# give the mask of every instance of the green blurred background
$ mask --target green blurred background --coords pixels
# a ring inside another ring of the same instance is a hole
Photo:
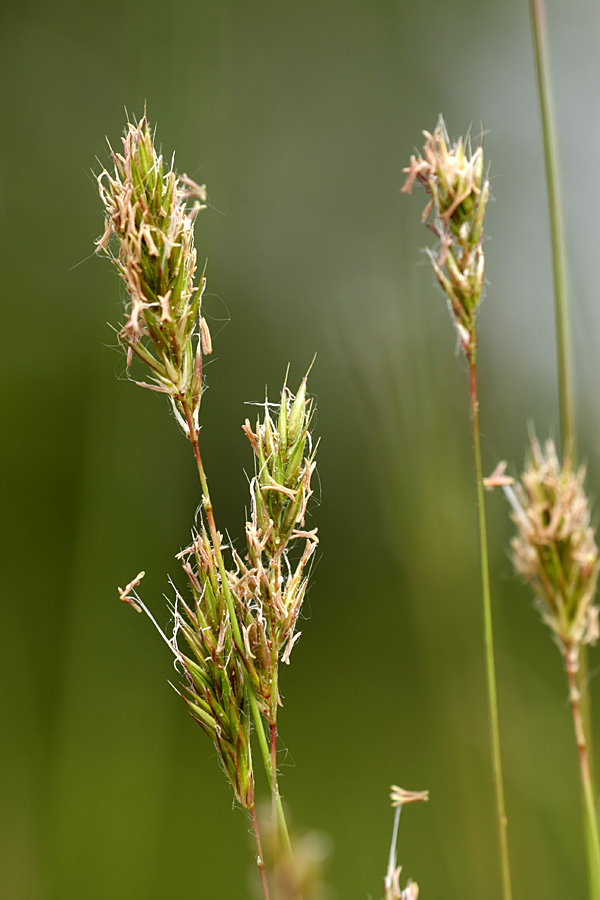
[[[167,2],[41,3],[24,1],[2,9],[0,68],[2,72],[1,215],[3,271],[3,549],[0,672],[0,895],[3,900],[162,900],[252,897],[252,847],[246,820],[233,803],[211,746],[166,683],[175,676],[168,653],[149,623],[118,602],[116,589],[144,568],[143,596],[164,626],[174,554],[187,543],[199,497],[192,457],[162,398],[128,384],[109,323],[120,321],[122,290],[109,264],[90,256],[103,222],[92,171],[107,160],[105,135],[117,146],[127,110],[138,116],[146,103],[166,156],[176,149],[178,168],[208,185],[211,206],[197,221],[198,258],[208,260],[207,310],[216,347],[203,408],[203,445],[220,527],[242,537],[250,454],[240,428],[249,401],[277,391],[289,360],[293,386],[318,353],[310,384],[318,402],[320,505],[312,510],[322,543],[299,643],[283,676],[281,784],[298,830],[316,829],[332,836],[328,879],[338,898],[379,898],[391,832],[390,783],[431,790],[430,804],[404,812],[398,857],[428,899],[484,900],[500,896],[482,656],[474,494],[465,369],[443,301],[421,249],[430,235],[418,224],[424,197],[399,197],[403,165],[442,110],[452,135],[484,126],[494,197],[487,219],[487,297],[480,314],[481,408],[486,471],[504,457],[520,467],[530,420],[542,437],[557,432],[552,296],[544,174],[526,0],[351,0]],[[584,898],[586,884],[575,749],[560,658],[510,567],[506,548],[511,530],[502,496],[488,499],[501,716],[516,898]],[[600,491],[599,313],[597,278],[600,12],[596,0],[550,1],[549,10],[571,268],[580,438],[594,496]],[[592,692],[599,700],[597,649],[591,654]]]

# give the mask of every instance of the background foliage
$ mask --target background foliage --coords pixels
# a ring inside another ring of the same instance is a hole
[[[116,590],[144,567],[143,596],[165,624],[168,618],[162,599],[177,551],[186,544],[199,496],[192,456],[160,398],[127,385],[110,323],[119,321],[117,279],[107,263],[89,257],[103,220],[90,167],[107,156],[104,134],[116,145],[128,111],[140,115],[145,101],[166,154],[176,150],[179,169],[208,185],[211,207],[198,222],[197,247],[208,260],[208,312],[216,348],[203,409],[204,451],[219,523],[241,538],[251,458],[240,428],[250,401],[276,391],[289,360],[295,384],[318,352],[311,381],[319,405],[321,508],[314,510],[323,546],[292,667],[284,673],[282,788],[298,827],[322,829],[333,837],[330,879],[340,897],[379,896],[390,834],[389,783],[431,790],[431,803],[402,817],[399,857],[426,897],[477,898],[496,896],[498,873],[487,730],[465,363],[455,358],[453,328],[420,248],[427,240],[418,223],[423,198],[400,198],[401,169],[442,110],[452,135],[484,122],[495,200],[487,219],[487,297],[479,317],[484,466],[489,472],[500,457],[522,462],[528,420],[534,418],[540,437],[557,432],[550,266],[541,146],[526,1],[309,0],[300,3],[188,0],[45,4],[25,1],[2,12],[0,66],[2,78],[3,418],[4,519],[0,667],[0,896],[9,900],[146,900],[250,896],[251,841],[207,741],[168,686],[172,661],[149,624],[118,603]],[[585,882],[576,761],[560,659],[510,568],[505,546],[511,529],[501,495],[489,499],[501,715],[516,897],[583,897]],[[567,8],[550,1],[548,10],[566,195],[582,454],[589,460],[591,493],[600,490],[598,243],[598,6],[590,0],[576,0]],[[591,652],[592,676],[598,674],[598,650]]]

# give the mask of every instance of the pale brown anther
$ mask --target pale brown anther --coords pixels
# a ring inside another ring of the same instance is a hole
[[[429,791],[412,791],[403,789],[396,785],[392,785],[390,791],[390,797],[393,807],[402,806],[409,803],[418,802],[425,802],[429,800]]]
[[[204,355],[212,355],[212,339],[208,324],[205,318],[201,316],[200,321],[200,330],[202,351]]]

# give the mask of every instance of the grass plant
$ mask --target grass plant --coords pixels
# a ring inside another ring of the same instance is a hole
[[[247,559],[225,544],[217,526],[199,442],[199,417],[203,387],[203,358],[212,352],[212,338],[201,308],[206,276],[195,279],[197,266],[193,224],[206,202],[206,188],[165,168],[162,156],[157,153],[145,115],[138,124],[129,124],[121,153],[112,152],[114,173],[103,170],[97,181],[106,212],[105,230],[96,247],[110,257],[124,281],[127,294],[127,319],[117,335],[127,354],[128,371],[135,358],[150,370],[150,380],[135,383],[167,396],[178,424],[192,446],[201,488],[202,512],[200,527],[193,531],[191,545],[178,554],[192,596],[189,602],[177,592],[172,609],[174,629],[171,639],[161,633],[173,654],[183,678],[179,691],[194,718],[211,739],[238,802],[250,815],[256,840],[258,864],[265,900],[270,898],[255,802],[255,778],[251,748],[251,727],[255,732],[269,782],[279,847],[291,859],[291,843],[277,782],[276,741],[279,661],[289,663],[290,653],[300,634],[295,628],[307,588],[310,562],[317,544],[316,529],[306,530],[305,521],[315,463],[309,429],[312,409],[304,377],[295,398],[285,384],[274,416],[267,400],[254,432],[247,420],[244,427],[256,460],[256,472],[250,483],[251,515],[246,524]],[[119,595],[136,610],[150,612],[136,592],[142,572]],[[185,639],[186,653],[179,648],[178,637]],[[301,886],[296,885],[293,896],[301,897]]]
[[[416,181],[423,184],[430,198],[421,220],[432,218],[429,227],[440,242],[435,252],[427,251],[438,281],[446,296],[459,343],[468,364],[477,492],[486,667],[493,766],[504,900],[512,896],[500,743],[484,497],[484,487],[502,486],[508,495],[519,534],[513,541],[514,569],[532,585],[544,619],[561,651],[566,673],[580,767],[591,898],[600,898],[600,844],[596,801],[580,675],[581,659],[586,647],[598,639],[598,609],[594,603],[600,562],[584,486],[585,467],[575,468],[576,444],[570,354],[566,272],[555,149],[545,53],[541,2],[535,0],[533,8],[551,214],[551,227],[554,267],[556,331],[563,458],[561,463],[553,442],[548,441],[543,451],[536,439],[532,437],[529,462],[515,491],[502,462],[488,480],[482,477],[477,380],[477,342],[476,315],[484,284],[484,261],[481,243],[489,185],[484,176],[482,148],[472,151],[470,142],[461,139],[451,146],[442,119],[432,135],[426,131],[423,156],[412,156],[403,192],[410,193]]]
[[[423,156],[412,156],[402,192],[410,194],[415,183],[422,184],[430,198],[422,215],[422,223],[433,217],[428,226],[440,243],[435,252],[428,248],[427,252],[437,279],[446,297],[459,344],[468,364],[470,409],[473,439],[478,518],[486,677],[496,809],[502,880],[502,895],[505,900],[512,900],[512,891],[500,739],[489,568],[482,471],[477,380],[477,339],[476,316],[483,292],[485,264],[482,243],[484,219],[490,190],[484,167],[483,149],[480,145],[473,152],[470,140],[460,139],[452,145],[441,118],[433,134],[424,131],[425,141]]]
[[[434,217],[429,226],[440,242],[436,253],[427,250],[436,276],[446,296],[461,348],[468,362],[478,507],[488,695],[504,900],[511,898],[510,874],[498,720],[484,498],[484,487],[503,486],[511,504],[518,535],[512,541],[514,568],[532,586],[544,620],[560,650],[565,668],[581,777],[590,892],[592,900],[600,899],[600,843],[590,739],[590,712],[586,648],[598,639],[598,609],[594,602],[600,564],[585,487],[585,467],[577,467],[577,441],[571,355],[569,304],[564,229],[543,0],[530,0],[548,191],[553,268],[556,345],[562,462],[552,440],[542,448],[534,436],[531,440],[529,460],[515,490],[502,462],[488,480],[482,477],[476,366],[477,338],[475,319],[482,292],[484,266],[481,236],[489,186],[483,175],[483,157],[481,147],[472,153],[469,142],[461,139],[451,147],[442,120],[432,135],[424,131],[426,141],[423,156],[412,157],[403,191],[409,194],[418,180],[431,196],[422,218]]]
[[[566,250],[545,14],[544,0],[531,0],[532,28],[541,116],[548,199],[553,270],[556,346],[562,461],[551,439],[543,449],[535,436],[531,437],[529,458],[520,481],[513,491],[513,479],[504,475],[505,463],[499,465],[489,482],[491,487],[502,486],[510,502],[517,533],[512,542],[514,568],[532,587],[544,621],[550,628],[565,665],[582,788],[590,896],[594,900],[600,899],[600,842],[590,739],[591,710],[588,685],[586,648],[598,639],[598,608],[594,603],[597,587],[599,555],[591,522],[589,502],[585,490],[585,466],[577,467],[577,439],[571,353],[569,303]]]
[[[102,170],[97,182],[105,210],[105,230],[96,247],[116,266],[126,288],[126,319],[117,336],[126,354],[128,376],[140,386],[166,395],[176,420],[192,448],[200,484],[201,516],[189,545],[177,555],[189,588],[185,598],[177,589],[170,611],[174,625],[171,637],[166,635],[138,593],[143,571],[118,592],[122,600],[151,619],[171,652],[182,681],[176,689],[192,716],[211,740],[237,802],[250,817],[256,846],[256,859],[264,900],[315,900],[322,896],[320,845],[308,842],[292,845],[278,784],[277,763],[278,710],[281,704],[279,664],[287,664],[300,635],[297,627],[318,542],[317,529],[308,527],[307,519],[317,447],[311,436],[313,402],[307,393],[307,373],[294,396],[285,381],[277,404],[266,402],[254,425],[247,418],[242,428],[254,455],[254,474],[250,481],[250,514],[245,524],[245,552],[240,554],[218,529],[200,445],[200,413],[204,384],[203,361],[212,351],[212,337],[201,307],[206,281],[204,272],[197,277],[197,256],[194,244],[194,222],[207,201],[206,188],[164,166],[145,116],[138,123],[128,124],[122,153],[111,151],[115,171]],[[386,900],[418,900],[418,885],[411,881],[401,890],[395,856],[399,811],[405,803],[427,799],[427,794],[392,789],[392,801],[396,809],[391,866],[385,880]],[[262,758],[271,796],[271,816],[265,820],[257,811],[256,778],[252,754],[253,736]],[[148,382],[133,374],[135,364],[150,371]]]
[[[487,484],[504,486],[511,503],[518,533],[513,542],[514,569],[532,584],[545,621],[551,629],[564,661],[581,774],[588,855],[590,894],[593,900],[600,898],[600,843],[593,773],[588,746],[589,699],[585,664],[582,678],[580,670],[586,647],[598,639],[598,608],[594,605],[599,565],[598,550],[590,523],[589,505],[584,489],[585,467],[576,468],[576,439],[565,243],[543,1],[532,0],[531,7],[548,191],[553,264],[559,403],[563,460],[561,464],[552,440],[542,450],[536,438],[532,438],[529,463],[515,492],[501,464]],[[500,840],[503,896],[507,900],[511,896],[510,875],[498,724],[486,532],[476,377],[476,344],[475,315],[483,283],[483,254],[481,250],[481,230],[489,186],[482,181],[483,158],[465,151],[462,139],[450,149],[442,121],[432,136],[427,133],[423,158],[412,157],[404,190],[408,194],[418,179],[432,196],[422,220],[434,213],[432,229],[441,242],[438,256],[428,251],[436,275],[447,297],[460,342],[468,362],[477,487],[489,705],[491,716],[492,750]]]

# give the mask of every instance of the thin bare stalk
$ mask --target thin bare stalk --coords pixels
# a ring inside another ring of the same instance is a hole
[[[402,804],[398,804],[395,809],[392,838],[388,860],[388,866],[384,882],[386,893],[386,900],[393,898],[393,887],[394,877],[396,870],[396,850],[400,817],[402,810]]]
[[[230,618],[234,640],[239,647],[243,646],[242,639],[227,578],[227,574],[222,553],[205,471],[199,447],[198,431],[193,421],[191,410],[184,403],[184,409],[188,431],[188,436],[193,448],[202,490],[204,508],[221,578],[224,595]],[[248,678],[247,691],[260,749],[269,785],[274,798],[280,837],[287,853],[292,857],[292,848],[282,803],[277,787],[276,767],[272,763],[271,751],[265,735],[263,722],[252,683]]]
[[[263,892],[265,900],[270,900],[268,885],[266,876],[266,872],[262,847],[256,812],[255,805],[253,804],[250,810],[253,824],[254,832],[257,848],[257,863],[261,878]]]
[[[556,340],[562,455],[576,464],[576,440],[569,307],[564,219],[562,207],[562,196],[558,163],[558,152],[554,119],[554,108],[551,85],[548,43],[543,0],[531,0],[531,6],[537,80],[539,95],[547,185],[551,240],[555,306]]]
[[[501,754],[493,632],[486,524],[484,501],[479,424],[479,410],[476,373],[475,347],[469,357],[471,419],[472,425],[477,493],[482,594],[484,621],[484,647],[485,653],[492,760],[501,866],[503,900],[512,900],[512,895],[505,801]]]
[[[572,646],[565,649],[564,658],[569,690],[569,697],[578,751],[587,830],[589,838],[588,842],[590,887],[592,900],[600,900],[600,840],[593,786],[589,763],[588,749],[581,711],[580,698],[577,675],[578,669],[578,646]]]

